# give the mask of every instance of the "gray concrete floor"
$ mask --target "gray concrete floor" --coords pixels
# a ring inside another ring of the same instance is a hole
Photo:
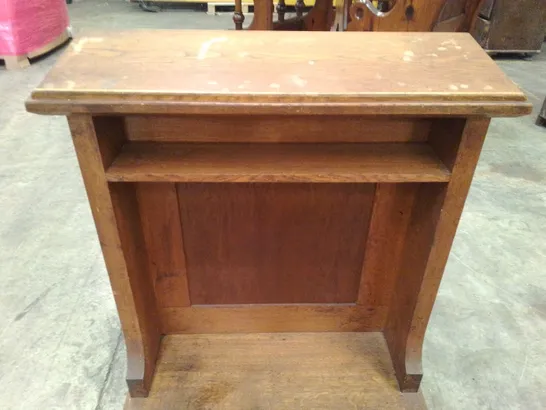
[[[56,53],[24,70],[9,72],[0,67],[0,389],[0,409],[121,409],[126,394],[124,345],[99,246],[65,119],[32,115],[24,111],[24,100],[53,64],[60,53]],[[496,119],[492,123],[445,274],[425,342],[423,392],[430,409],[546,409],[546,187],[546,129],[533,125],[539,108],[546,94],[546,55],[540,55],[527,62],[518,58],[497,60],[504,71],[524,89],[535,108],[533,116],[513,119]],[[68,7],[75,32],[85,28],[232,28],[231,15],[209,16],[202,12],[176,10],[155,14],[142,12],[133,4],[117,1],[83,0]]]

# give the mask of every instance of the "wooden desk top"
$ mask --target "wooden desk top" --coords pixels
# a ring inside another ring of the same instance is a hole
[[[219,113],[354,114],[462,115],[482,115],[497,116],[522,115],[531,112],[525,96],[501,71],[467,33],[401,33],[217,31],[132,30],[130,31],[89,33],[76,38],[27,103],[28,110],[41,113],[65,114],[74,112],[111,113]]]

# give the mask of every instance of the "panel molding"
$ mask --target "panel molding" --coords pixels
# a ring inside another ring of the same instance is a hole
[[[210,184],[177,184],[185,247],[191,304],[312,303],[356,303],[368,226],[375,188],[372,184]]]

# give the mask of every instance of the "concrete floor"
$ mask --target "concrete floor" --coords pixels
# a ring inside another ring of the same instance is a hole
[[[44,117],[25,113],[23,102],[58,57],[56,53],[24,70],[9,72],[0,67],[0,261],[0,409],[121,409],[126,394],[124,345],[99,246],[65,119],[61,117]],[[536,110],[531,117],[493,120],[447,267],[425,342],[423,392],[430,409],[546,409],[546,243],[544,236],[546,221],[546,130],[533,124],[546,93],[546,57],[543,53],[529,61],[514,59],[497,60],[504,71],[524,89]],[[120,1],[85,0],[69,6],[74,32],[89,28],[232,28],[231,15],[209,16],[202,12],[176,10],[155,14],[142,12],[135,5]]]

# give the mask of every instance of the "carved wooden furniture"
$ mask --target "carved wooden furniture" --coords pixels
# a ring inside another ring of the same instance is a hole
[[[369,0],[356,1],[350,0],[316,0],[314,7],[304,17],[303,12],[303,1],[296,3],[297,17],[285,20],[286,6],[282,0],[277,4],[278,21],[273,20],[273,4],[271,0],[254,0],[254,18],[248,29],[269,30],[339,31],[437,31],[446,32],[469,31],[476,19],[479,7],[485,0],[382,0],[377,3],[377,7]],[[237,29],[242,29],[242,0],[235,0],[236,8],[234,20]]]
[[[386,12],[380,12],[375,9],[369,0],[361,2],[352,2],[352,0],[343,0],[349,3],[349,20],[345,29],[352,31],[432,31],[449,32],[468,31],[477,14],[478,5],[483,0],[424,0],[420,1],[410,0],[400,0],[393,2],[391,8]]]
[[[129,408],[181,408],[175,403],[188,403],[185,408],[205,408],[205,404],[238,408],[330,408],[396,408],[402,405],[393,374],[403,392],[417,391],[422,377],[421,351],[425,330],[491,116],[520,116],[531,112],[524,95],[499,69],[468,34],[388,33],[300,33],[296,40],[290,33],[219,31],[140,31],[98,33],[76,39],[27,102],[29,112],[67,116],[124,332],[128,358]],[[300,332],[334,332],[307,336]],[[268,333],[293,332],[285,336]]]
[[[506,0],[486,0],[480,10],[475,27],[471,32],[481,45],[488,51],[494,53],[537,53],[541,51],[541,47],[545,37],[546,23],[546,0],[522,0],[518,1]]]

